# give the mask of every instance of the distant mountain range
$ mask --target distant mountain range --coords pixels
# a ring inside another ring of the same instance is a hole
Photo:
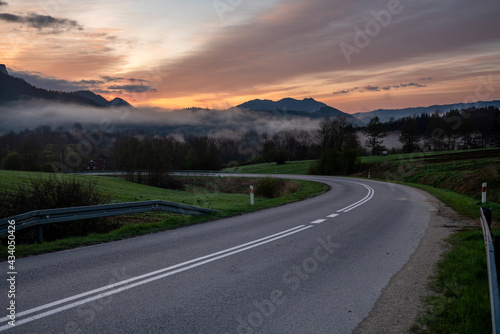
[[[0,64],[0,104],[17,101],[27,101],[33,99],[40,99],[82,105],[87,105],[95,107],[111,107],[132,106],[127,102],[119,97],[109,101],[101,96],[89,91],[68,92],[54,91],[36,87],[22,79],[11,76],[8,72],[5,65]]]
[[[360,126],[366,125],[376,115],[382,122],[420,115],[425,113],[430,114],[437,112],[442,114],[454,109],[460,110],[472,107],[485,107],[489,106],[500,107],[500,101],[464,103],[400,109],[380,109],[369,112],[363,112],[352,114],[348,114],[311,98],[300,100],[292,98],[285,98],[278,101],[256,99],[240,104],[237,108],[251,112],[260,113],[264,115],[270,114],[276,117],[306,117],[310,119],[319,119],[327,117],[345,116],[353,125]],[[31,99],[39,99],[97,107],[132,107],[128,102],[120,98],[116,98],[110,101],[101,96],[90,91],[65,92],[48,90],[36,87],[22,79],[14,77],[9,74],[5,65],[0,64],[0,104],[16,101],[27,101]],[[199,108],[190,108],[194,110]]]
[[[89,100],[93,101],[99,105],[105,107],[117,107],[126,106],[131,107],[133,106],[126,101],[122,99],[117,97],[110,101],[107,100],[103,97],[90,91],[75,91],[77,92],[73,92],[73,94],[83,97]]]
[[[425,107],[419,107],[400,109],[380,109],[369,112],[363,112],[352,114],[364,123],[368,123],[373,117],[378,117],[381,122],[388,122],[392,118],[395,120],[406,117],[411,117],[423,114],[432,114],[436,112],[443,114],[451,110],[460,110],[474,107],[478,108],[491,106],[496,107],[500,107],[500,100],[488,101],[480,101],[472,103],[461,103],[442,105],[436,105]]]
[[[312,98],[306,98],[302,100],[299,100],[291,98],[285,98],[278,101],[255,99],[236,106],[241,109],[256,111],[261,111],[276,114],[274,115],[294,116],[314,118],[319,118],[343,116],[347,118],[352,123],[358,125],[359,121],[358,119],[351,115],[329,106],[324,103],[316,101]]]

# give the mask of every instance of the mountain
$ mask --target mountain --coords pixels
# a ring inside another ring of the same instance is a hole
[[[237,106],[238,108],[248,110],[272,113],[276,115],[284,115],[304,117],[315,118],[319,118],[343,116],[347,118],[352,124],[358,125],[361,123],[355,117],[351,115],[329,106],[324,103],[317,101],[312,98],[306,98],[302,100],[299,100],[291,98],[285,98],[278,101],[256,99],[244,103]]]
[[[111,101],[108,101],[101,96],[88,91],[69,92],[54,91],[36,87],[32,85],[20,78],[14,77],[9,74],[5,65],[0,64],[0,104],[17,101],[25,101],[33,99],[38,99],[83,105],[87,105],[95,107],[132,106],[123,99],[117,98]]]
[[[322,108],[327,106],[326,104],[317,101],[312,98],[306,98],[302,100],[298,100],[291,98],[285,98],[276,102],[269,100],[263,100],[257,99],[246,102],[238,106],[238,107],[246,109],[256,110],[263,111],[273,111],[277,110],[282,111],[297,111],[310,112],[310,113],[318,111]]]
[[[0,73],[7,75],[9,75],[8,71],[7,70],[5,65],[4,64],[0,64]]]
[[[133,106],[126,101],[120,98],[116,98],[110,101],[107,100],[103,97],[90,91],[77,91],[72,93],[83,97],[93,101],[99,105],[105,107],[119,107],[124,106],[131,107]]]
[[[352,114],[366,124],[374,117],[378,116],[381,122],[388,122],[392,118],[395,120],[407,117],[411,117],[423,114],[432,114],[436,112],[443,114],[451,110],[460,110],[474,107],[478,108],[491,106],[500,107],[500,100],[494,101],[480,101],[472,103],[461,103],[442,105],[436,105],[425,107],[419,107],[400,109],[380,109],[369,112],[363,112]]]

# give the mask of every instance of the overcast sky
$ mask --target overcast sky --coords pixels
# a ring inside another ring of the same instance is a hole
[[[397,108],[500,99],[500,3],[496,0],[372,0],[368,1],[310,0],[118,0],[0,0],[0,63],[5,63],[12,75],[22,77],[32,84],[46,88],[65,90],[89,89],[108,98],[121,97],[137,106],[170,108],[193,107],[227,108],[255,98],[278,100],[287,96],[299,99],[311,97],[346,112],[368,111],[380,108]]]

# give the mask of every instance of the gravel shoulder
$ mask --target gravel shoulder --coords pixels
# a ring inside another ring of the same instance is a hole
[[[403,268],[391,278],[390,282],[382,291],[381,295],[367,318],[360,323],[352,333],[356,334],[377,333],[410,333],[410,328],[416,320],[426,309],[422,298],[432,293],[428,286],[429,279],[434,273],[435,266],[446,250],[446,244],[445,239],[455,232],[466,226],[469,226],[475,222],[460,218],[458,214],[431,195],[423,192],[427,197],[429,202],[434,206],[435,210],[431,215],[426,232],[419,245]]]

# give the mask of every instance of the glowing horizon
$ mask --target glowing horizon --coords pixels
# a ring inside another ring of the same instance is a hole
[[[71,91],[88,89],[109,99],[120,97],[138,106],[172,109],[192,107],[226,109],[252,99],[313,98],[348,113],[465,102],[500,99],[500,38],[498,34],[500,7],[484,0],[468,3],[456,1],[453,5],[426,1],[419,2],[391,0],[345,2],[320,0],[268,1],[194,1],[181,3],[172,1],[148,0],[139,3],[114,0],[86,0],[77,2],[25,0],[21,3],[0,0],[0,31],[5,38],[0,43],[0,61],[14,74],[41,88]]]

